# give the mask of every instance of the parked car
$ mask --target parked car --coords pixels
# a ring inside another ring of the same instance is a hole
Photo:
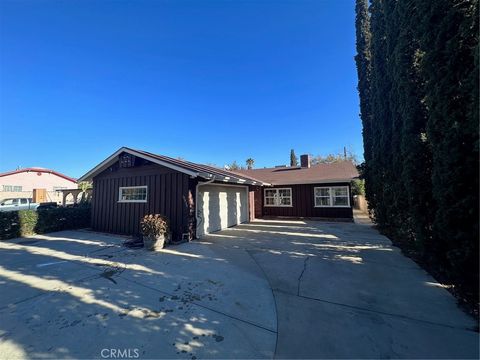
[[[34,203],[31,198],[9,198],[1,201],[0,204],[0,211],[5,211],[28,210],[46,209],[56,207],[58,205],[54,202],[38,203]]]

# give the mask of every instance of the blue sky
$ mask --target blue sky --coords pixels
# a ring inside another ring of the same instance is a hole
[[[363,155],[358,100],[356,89],[354,11],[354,0],[230,1],[47,1],[0,1],[0,171],[33,166],[48,167],[77,178],[123,145],[193,161],[222,165],[235,160],[242,164],[249,157],[254,158],[256,168],[288,163],[291,147],[298,153],[324,154],[341,151],[346,145],[359,155]]]

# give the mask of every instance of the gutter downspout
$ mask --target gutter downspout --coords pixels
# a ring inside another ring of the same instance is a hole
[[[212,179],[206,182],[198,182],[196,186],[195,206],[195,210],[196,224],[195,234],[197,239],[199,238],[197,234],[197,232],[199,225],[203,223],[203,219],[199,214],[198,201],[199,191],[199,187],[205,185],[209,184],[215,181],[215,177],[212,178]]]

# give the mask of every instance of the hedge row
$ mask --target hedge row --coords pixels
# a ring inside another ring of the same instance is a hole
[[[4,212],[0,212],[0,239],[7,239],[19,237],[26,235],[39,234],[70,229],[76,229],[90,226],[90,207],[77,207],[75,208],[60,208],[37,210],[24,210]]]
[[[356,10],[358,87],[363,128],[364,156],[363,175],[369,208],[380,230],[421,262],[443,283],[453,284],[456,293],[460,290],[465,298],[471,299],[478,314],[479,282],[479,139],[479,0],[410,0],[396,1],[374,0],[356,0]]]

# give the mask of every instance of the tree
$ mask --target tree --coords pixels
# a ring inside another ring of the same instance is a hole
[[[355,153],[351,150],[346,150],[345,153],[333,153],[325,155],[321,155],[311,156],[311,164],[313,165],[323,163],[332,163],[344,161],[350,161],[357,165],[358,161],[358,158]]]
[[[93,187],[93,186],[92,182],[88,181],[82,181],[77,184],[78,188],[82,190],[82,196],[80,202],[83,203],[86,201],[87,197],[86,191],[92,189]]]
[[[83,190],[82,191],[82,192],[86,192],[87,190],[92,189],[92,182],[88,181],[82,181],[77,184],[79,189]]]
[[[255,162],[253,158],[248,158],[246,161],[247,169],[253,169],[254,163]]]
[[[356,179],[351,181],[351,189],[352,195],[364,195],[365,193],[365,181],[362,179]]]
[[[232,162],[224,167],[228,170],[241,170],[246,168],[240,165],[235,161]]]
[[[293,167],[299,166],[298,165],[298,159],[294,151],[294,149],[291,149],[290,156],[290,166]]]
[[[357,54],[355,57],[358,79],[358,83],[357,87],[360,99],[360,115],[362,122],[362,134],[364,146],[364,157],[365,161],[362,167],[362,176],[365,181],[365,192],[367,198],[373,198],[373,193],[370,187],[370,183],[373,186],[375,179],[370,176],[369,166],[372,160],[372,139],[371,94],[370,90],[371,84],[371,44],[370,17],[368,11],[368,6],[369,0],[356,0],[356,18],[355,22],[356,28],[356,46]]]
[[[478,61],[478,1],[453,0],[429,2],[425,0],[419,2],[419,12],[424,15],[417,19],[417,34],[422,50],[422,56],[419,60],[419,66],[425,87],[424,101],[428,110],[428,116],[425,134],[432,152],[432,195],[437,205],[432,226],[435,260],[445,264],[444,271],[459,280],[458,286],[470,289],[478,301],[478,231],[479,147],[478,126],[479,122]]]
[[[363,127],[364,153],[365,162],[361,167],[365,185],[366,196],[375,221],[383,232],[387,234],[398,244],[413,245],[423,262],[435,267],[437,274],[442,274],[467,296],[478,301],[478,202],[479,144],[478,127],[479,121],[478,46],[478,0],[452,0],[448,1],[412,0],[393,1],[373,0],[356,0],[357,69],[361,119]],[[316,161],[339,161],[340,155],[329,155]]]

